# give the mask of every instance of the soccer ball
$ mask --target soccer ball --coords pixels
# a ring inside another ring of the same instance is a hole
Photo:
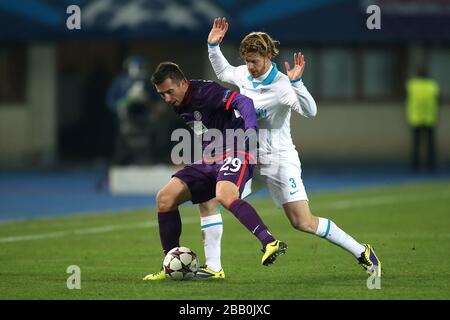
[[[193,278],[198,270],[199,262],[195,253],[190,249],[186,247],[175,247],[168,252],[164,259],[163,264],[164,271],[167,277],[174,280],[187,280]]]

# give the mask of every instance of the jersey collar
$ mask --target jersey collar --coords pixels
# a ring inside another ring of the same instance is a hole
[[[257,88],[258,85],[268,85],[272,83],[276,76],[278,71],[276,63],[272,62],[272,67],[266,74],[259,78],[263,78],[265,79],[261,82],[253,81],[255,79],[250,75],[248,76],[248,80],[252,82],[253,86],[253,88]]]
[[[192,85],[191,81],[188,80],[188,88],[185,95],[183,100],[181,104],[181,106],[183,106],[190,103],[192,99]]]

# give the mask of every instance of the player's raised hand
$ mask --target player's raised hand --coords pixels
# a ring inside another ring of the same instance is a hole
[[[223,18],[215,18],[214,21],[213,26],[209,34],[208,39],[208,43],[213,44],[217,44],[222,42],[222,40],[226,33],[228,29],[228,23],[225,17]]]
[[[287,61],[285,61],[286,72],[288,76],[291,81],[297,80],[301,78],[303,74],[305,66],[306,61],[305,63],[304,55],[300,52],[296,53],[294,53],[294,65],[292,69]]]

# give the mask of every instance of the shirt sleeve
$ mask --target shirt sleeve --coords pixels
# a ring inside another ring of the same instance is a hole
[[[302,80],[292,83],[287,79],[282,83],[280,90],[280,100],[282,104],[286,105],[296,112],[306,117],[315,117],[317,113],[317,109],[316,102],[307,89]]]
[[[257,118],[253,100],[248,97],[237,92],[233,91],[230,95],[227,101],[226,106],[226,110],[231,110],[231,109],[239,111],[240,116],[243,118],[245,125],[245,130],[249,129],[253,129],[257,130],[258,126],[257,125]]]
[[[236,79],[236,70],[237,68],[229,64],[229,63],[221,51],[219,45],[212,46],[208,44],[208,49],[209,59],[213,68],[215,73],[219,80],[235,85],[238,85]]]
[[[246,130],[252,128],[257,130],[257,118],[253,100],[237,92],[226,88],[215,82],[205,82],[206,86],[202,89],[204,97],[208,100],[210,106],[216,109],[221,109],[230,112],[237,110],[244,121]]]

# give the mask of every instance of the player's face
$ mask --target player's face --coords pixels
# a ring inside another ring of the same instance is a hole
[[[185,96],[188,86],[187,80],[176,81],[172,80],[171,78],[167,78],[164,82],[159,85],[155,85],[156,89],[158,93],[166,103],[172,106],[180,106]]]
[[[257,78],[261,76],[266,73],[269,69],[271,65],[271,61],[268,57],[264,57],[260,54],[255,52],[251,52],[246,54],[244,59],[246,63],[249,72],[253,78]]]

